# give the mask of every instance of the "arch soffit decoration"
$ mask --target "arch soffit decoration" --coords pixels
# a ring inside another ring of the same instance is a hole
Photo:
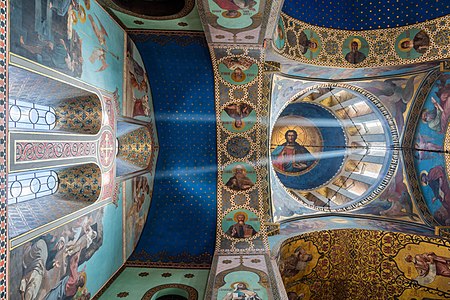
[[[182,284],[176,283],[172,284],[166,284],[157,286],[152,288],[147,291],[141,299],[142,300],[151,300],[152,298],[156,293],[161,291],[165,289],[174,289],[174,288],[183,290],[187,292],[188,294],[188,300],[197,300],[198,298],[198,291],[194,288],[190,286]]]

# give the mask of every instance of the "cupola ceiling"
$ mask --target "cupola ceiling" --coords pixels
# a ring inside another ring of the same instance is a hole
[[[395,0],[366,0],[312,1],[302,1],[286,0],[282,9],[283,12],[294,18],[310,24],[324,27],[348,30],[364,30],[396,27],[414,24],[446,15],[450,13],[450,1],[436,0],[417,1],[407,0],[403,1]]]

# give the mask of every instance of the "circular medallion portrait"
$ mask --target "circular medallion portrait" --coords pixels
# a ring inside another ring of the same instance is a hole
[[[235,133],[244,132],[252,128],[256,122],[256,113],[253,109],[249,104],[242,102],[237,103],[232,103],[226,106],[221,113],[220,118],[223,126],[228,130]]]
[[[369,51],[369,47],[368,43],[365,39],[360,36],[350,36],[344,41],[343,45],[343,49],[342,51],[346,61],[352,64],[356,64],[360,63],[364,61],[368,55]]]
[[[309,29],[304,29],[299,35],[298,42],[299,52],[308,59],[312,60],[316,58],[319,54],[322,48],[322,46],[320,38],[317,33]]]
[[[396,52],[401,58],[408,59],[414,59],[419,57],[425,53],[429,49],[430,43],[430,39],[425,31],[413,28],[405,31],[398,36],[395,43],[395,48]]]
[[[270,145],[272,166],[278,178],[285,187],[298,190],[308,190],[316,188],[326,183],[333,178],[343,165],[345,153],[338,145],[346,145],[346,136],[341,123],[334,114],[321,105],[305,102],[289,104],[282,112],[275,123],[272,132]]]
[[[223,80],[231,84],[235,85],[239,85],[248,84],[256,78],[258,74],[258,66],[256,62],[252,59],[248,57],[236,56],[224,58],[219,64],[219,72]]]
[[[248,164],[243,162],[237,162],[226,166],[222,174],[222,182],[230,189],[236,191],[243,191],[247,190],[251,188],[255,185],[257,177],[256,172],[254,168]]]
[[[283,21],[281,17],[280,17],[277,24],[274,34],[273,40],[276,48],[280,50],[284,47],[285,43],[285,33]]]
[[[245,209],[240,209],[238,210],[234,210],[226,214],[222,221],[222,229],[225,234],[231,237],[236,238],[249,238],[253,236],[259,232],[260,228],[260,222],[258,216],[253,212],[249,210]]]

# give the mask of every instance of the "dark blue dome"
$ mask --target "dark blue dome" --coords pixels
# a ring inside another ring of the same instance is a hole
[[[353,30],[363,30],[396,27],[414,24],[450,14],[450,2],[433,0],[418,1],[406,0],[401,1],[397,0],[352,0],[330,1],[319,0],[309,1],[286,0],[282,9],[283,12],[294,18],[310,24],[330,28]]]

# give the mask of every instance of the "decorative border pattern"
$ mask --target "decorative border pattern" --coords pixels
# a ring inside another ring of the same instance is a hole
[[[96,154],[96,142],[16,142],[16,153],[15,157],[17,162],[39,160],[54,159],[58,159],[72,157],[91,156]]]
[[[193,10],[195,2],[194,0],[184,0],[185,4],[181,10],[175,14],[163,16],[150,16],[142,14],[137,13],[123,8],[115,3],[114,1],[110,0],[98,0],[99,4],[103,6],[106,10],[112,14],[115,14],[109,9],[111,8],[126,14],[144,19],[153,20],[172,20],[184,17],[190,13]]]
[[[166,252],[161,252],[151,255],[143,251],[136,253],[136,250],[130,258],[126,263],[126,266],[141,267],[171,268],[188,268],[201,269],[209,269],[211,266],[211,254],[206,252],[197,256],[193,256],[187,253],[182,254],[177,256],[168,256]],[[190,263],[183,263],[188,261]]]
[[[273,49],[278,53],[288,58],[304,63],[325,66],[352,68],[391,66],[433,61],[448,58],[450,51],[450,34],[448,30],[450,23],[450,15],[421,23],[402,27],[362,31],[355,31],[331,29],[316,26],[305,23],[291,17],[282,12],[280,17],[284,25],[285,32],[291,32],[296,35],[296,45],[290,45],[286,38],[284,47],[278,50],[273,43]],[[397,37],[407,30],[417,28],[422,30],[429,36],[429,46],[425,53],[417,58],[409,59],[405,59],[399,56],[396,52],[395,47]],[[367,41],[369,47],[369,51],[366,59],[359,63],[353,64],[348,62],[342,52],[342,46],[347,39],[355,36],[361,37]],[[323,47],[318,55],[315,59],[308,59],[302,55],[297,55],[299,47],[299,36],[305,29],[314,31],[320,37]]]
[[[200,43],[200,45],[207,47],[207,43],[206,39],[194,38],[199,36],[203,37],[205,36],[204,32],[186,31],[181,32],[179,31],[170,31],[148,30],[129,30],[128,33],[133,40],[137,43],[144,43],[150,41],[158,44],[163,46],[169,43],[174,42],[179,46],[184,47],[188,46],[192,44]],[[170,39],[166,38],[159,38],[159,36],[171,37]]]
[[[165,284],[154,287],[147,291],[141,299],[144,300],[149,300],[159,291],[166,289],[172,288],[176,288],[184,290],[188,292],[188,300],[197,300],[198,298],[198,291],[194,288],[190,286],[182,284],[176,283],[172,284]]]
[[[7,291],[7,283],[6,285],[8,264],[7,263],[7,247],[8,243],[7,230],[6,196],[7,176],[6,172],[7,168],[7,151],[6,136],[8,124],[7,123],[8,118],[7,113],[7,85],[8,81],[7,72],[8,67],[7,52],[7,35],[9,23],[7,21],[7,0],[1,0],[0,3],[0,113],[2,116],[0,119],[0,185],[1,189],[0,198],[0,216],[1,220],[0,235],[0,299],[6,299]]]
[[[426,283],[420,283],[412,278],[408,278],[404,267],[399,266],[398,261],[404,259],[405,250],[414,255],[417,251],[432,252],[440,248],[445,251],[450,245],[450,241],[445,239],[428,237],[419,235],[375,230],[355,229],[346,229],[317,231],[298,235],[285,240],[281,245],[276,255],[280,267],[280,261],[286,262],[288,258],[301,243],[310,243],[316,248],[313,252],[319,260],[309,273],[298,277],[290,277],[286,275],[283,279],[287,290],[302,283],[310,286],[311,294],[321,299],[329,292],[321,283],[336,281],[337,276],[345,276],[346,268],[360,268],[354,270],[348,269],[352,274],[351,278],[348,278],[349,286],[358,282],[359,278],[366,276],[366,270],[370,268],[373,272],[372,279],[378,284],[372,289],[365,289],[370,294],[375,291],[382,292],[381,298],[385,299],[387,295],[394,298],[404,294],[407,289],[420,296],[420,292],[424,292],[440,299],[448,298],[450,294],[442,285],[438,288],[430,286]],[[375,259],[367,259],[360,265],[344,264],[340,263],[349,252],[356,262],[368,257],[372,257]],[[354,297],[360,299],[361,290],[356,291],[346,290]],[[342,293],[333,295],[340,300]],[[336,244],[343,247],[335,248]],[[384,287],[389,283],[389,288]],[[338,288],[333,292],[339,292]],[[344,244],[347,240],[348,244]]]
[[[263,123],[268,117],[268,102],[262,103],[263,70],[264,52],[261,47],[238,47],[231,49],[225,46],[216,46],[210,48],[211,55],[215,77],[215,88],[217,131],[218,159],[218,191],[217,195],[218,207],[218,216],[216,238],[216,251],[223,253],[250,253],[254,251],[263,251],[269,248],[264,223],[266,218],[264,213],[268,205],[268,182],[267,162],[261,163],[266,157],[267,137],[267,123]],[[246,238],[233,238],[222,231],[222,220],[226,214],[233,210],[243,210],[253,211],[258,217],[261,230],[253,236]],[[258,73],[255,79],[245,85],[234,85],[222,79],[219,69],[219,63],[226,57],[240,57],[257,62]],[[223,127],[220,115],[225,106],[237,102],[242,102],[251,106],[256,112],[256,124],[249,130],[242,132],[231,132]],[[227,187],[222,179],[222,175],[227,165],[242,162],[253,167],[256,172],[256,183],[249,189],[236,191]],[[249,141],[254,150],[242,159],[229,156],[226,146],[226,141],[231,137],[242,137]],[[235,97],[238,93],[241,97]]]
[[[441,73],[437,70],[433,71],[423,81],[415,100],[409,114],[409,118],[406,122],[403,137],[405,170],[407,178],[411,188],[412,193],[423,220],[431,226],[436,226],[440,225],[434,218],[430,212],[424,198],[419,185],[420,184],[415,169],[413,147],[416,128],[419,121],[421,111],[427,97],[434,83],[438,78]]]

